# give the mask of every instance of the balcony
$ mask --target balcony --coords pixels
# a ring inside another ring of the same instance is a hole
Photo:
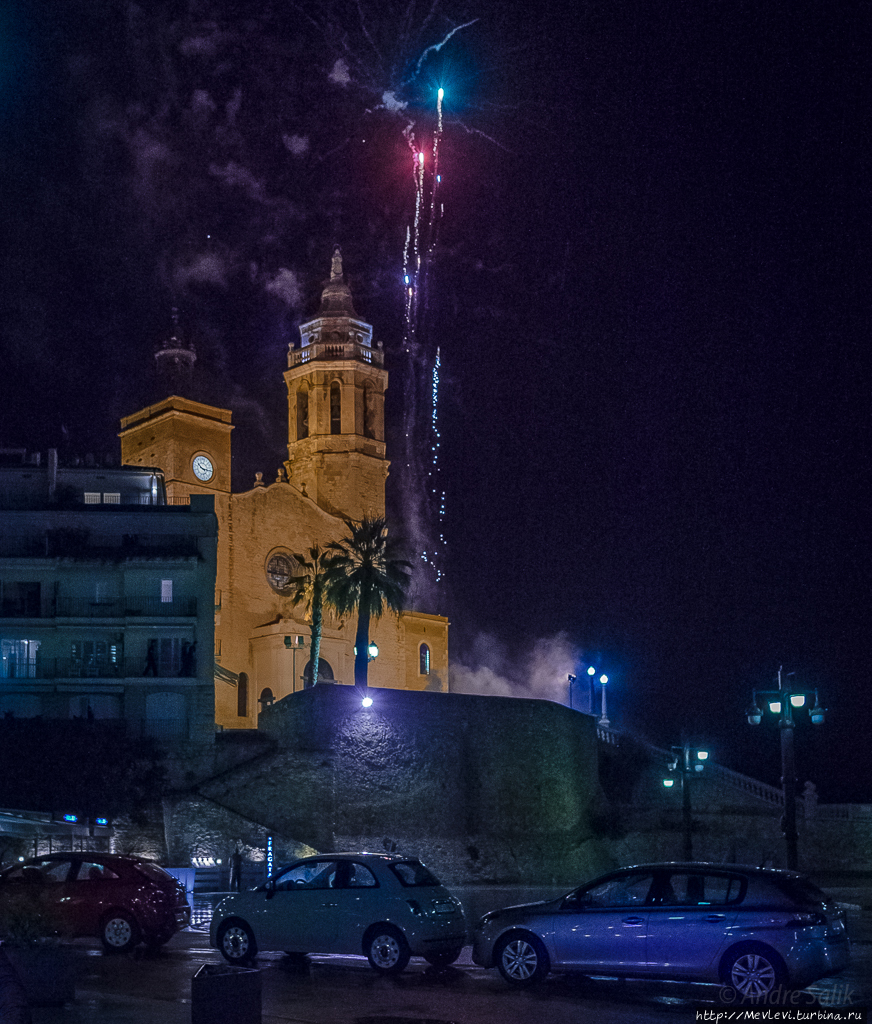
[[[5,659],[0,670],[0,680],[32,680],[87,679],[196,678],[196,676],[180,676],[181,666],[179,659],[162,659],[158,661],[157,676],[144,676],[145,659],[128,658],[122,661],[99,660],[91,658],[55,658],[38,656],[30,659]]]
[[[119,561],[134,559],[139,560],[155,560],[199,557],[197,538],[180,534],[95,534],[85,530],[71,529],[53,529],[34,533],[0,537],[0,558],[57,558],[61,559]]]
[[[376,366],[383,366],[383,352],[381,348],[373,348],[354,342],[335,342],[331,341],[312,344],[289,352],[289,366],[293,367],[316,361],[355,360]]]
[[[102,619],[197,617],[197,598],[176,598],[170,602],[165,602],[159,597],[146,597],[128,596],[123,598],[101,601],[95,601],[83,598],[60,598],[38,602],[4,602],[0,608],[0,619],[20,618],[37,619],[72,618]]]

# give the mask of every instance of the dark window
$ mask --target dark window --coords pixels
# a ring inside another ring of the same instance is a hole
[[[0,581],[0,614],[4,617],[40,617],[40,582],[8,582]]]
[[[421,644],[419,651],[419,673],[423,675],[429,675],[430,671],[430,650],[428,644]]]
[[[330,387],[330,430],[331,434],[341,434],[341,395],[340,384],[334,381]]]
[[[373,389],[367,385],[363,391],[363,407],[364,437],[375,439],[375,408],[373,398]]]
[[[337,871],[337,863],[333,861],[315,861],[296,865],[278,876],[275,883],[275,889],[279,891],[285,891],[297,889],[325,889],[334,887]]]
[[[80,881],[94,881],[117,880],[119,876],[106,865],[94,862],[83,861],[80,866],[75,880]]]
[[[423,865],[418,861],[408,861],[390,865],[392,870],[404,887],[432,887],[440,885],[438,879]]]
[[[653,877],[652,873],[633,873],[620,875],[604,881],[591,888],[578,893],[578,901],[582,905],[597,908],[603,908],[644,905],[652,885]]]
[[[347,886],[351,888],[372,887],[378,887],[378,882],[367,866],[356,862],[351,862],[348,866],[348,873]]]
[[[246,717],[248,713],[248,678],[247,673],[243,672],[239,674],[237,684],[237,713],[238,717]]]
[[[309,437],[309,424],[308,391],[300,387],[297,392],[297,405],[296,409],[297,417],[297,440],[303,439]]]

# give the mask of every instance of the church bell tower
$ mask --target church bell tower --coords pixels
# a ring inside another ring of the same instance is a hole
[[[358,521],[365,516],[383,516],[385,511],[385,485],[389,464],[385,456],[384,423],[384,395],[388,384],[381,343],[372,344],[372,326],[360,319],[354,309],[350,290],[344,280],[341,253],[338,245],[333,254],[330,279],[323,291],[318,315],[300,326],[300,348],[290,347],[285,377],[289,407],[288,460],[285,465],[289,481],[330,514]]]

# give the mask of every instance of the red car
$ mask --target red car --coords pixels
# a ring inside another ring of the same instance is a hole
[[[100,938],[107,952],[125,952],[142,941],[155,948],[167,942],[176,932],[190,923],[190,911],[184,886],[155,863],[139,857],[88,852],[51,854],[30,859],[0,872],[0,936],[18,920],[22,922],[40,920],[41,929],[68,937],[95,936]]]

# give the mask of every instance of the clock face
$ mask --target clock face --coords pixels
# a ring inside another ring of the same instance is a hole
[[[212,478],[214,471],[213,466],[209,458],[203,455],[198,455],[193,460],[193,471],[198,479],[205,482]]]

